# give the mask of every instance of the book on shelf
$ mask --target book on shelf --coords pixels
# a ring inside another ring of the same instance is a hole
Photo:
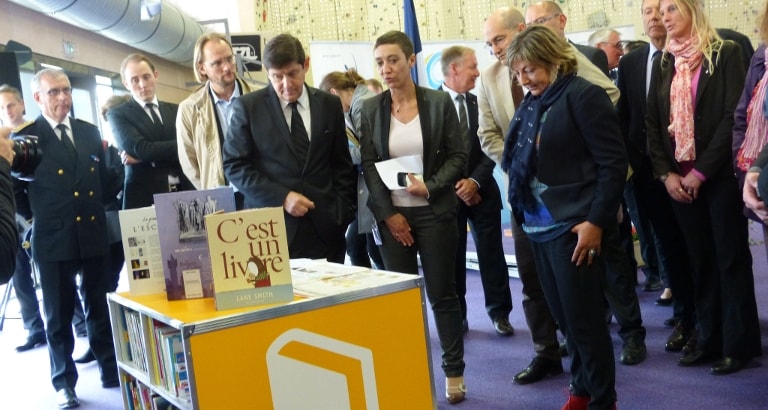
[[[206,215],[206,223],[209,228],[208,243],[213,272],[215,303],[217,310],[292,301],[293,293],[286,232],[283,208],[276,207],[252,209],[228,213]]]
[[[222,211],[227,212],[235,210],[234,194],[231,186],[205,190],[176,192],[154,195],[155,207],[157,216],[166,292],[168,300],[179,300],[214,296],[213,281],[207,242],[207,232],[205,216]]]
[[[119,219],[127,273],[127,281],[130,293],[135,296],[165,292],[165,281],[162,264],[162,257],[160,251],[160,243],[156,214],[154,206],[119,211]]]

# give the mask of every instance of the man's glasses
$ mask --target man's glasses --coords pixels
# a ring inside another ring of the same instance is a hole
[[[559,15],[561,14],[557,13],[547,17],[542,17],[532,21],[533,22],[527,22],[526,25],[538,25],[543,24],[555,18],[561,16]]]
[[[225,66],[230,66],[234,65],[235,61],[235,57],[234,55],[230,55],[230,56],[211,62],[205,62],[205,64],[209,66],[211,68],[217,70]]]
[[[46,94],[51,97],[56,97],[60,95],[60,94],[64,94],[66,96],[70,96],[72,92],[72,88],[70,87],[66,87],[62,88],[53,88],[46,91]]]

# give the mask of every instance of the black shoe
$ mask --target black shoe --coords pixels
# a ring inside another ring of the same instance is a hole
[[[714,375],[724,375],[733,373],[738,371],[745,367],[746,361],[726,356],[720,360],[715,363],[710,369],[710,373]]]
[[[624,345],[621,352],[620,357],[620,363],[627,365],[633,365],[638,364],[642,362],[646,359],[647,353],[646,346],[644,342],[640,341],[630,338]]]
[[[693,352],[697,349],[698,333],[696,329],[694,329],[691,333],[690,337],[682,349],[682,352],[685,356],[685,354],[689,354]]]
[[[681,323],[677,323],[674,328],[673,332],[669,337],[665,345],[665,350],[675,352],[681,351],[684,346],[688,341],[691,336],[692,331]]]
[[[30,350],[38,346],[41,346],[47,344],[46,336],[43,334],[36,334],[38,335],[31,336],[27,339],[25,343],[15,348],[17,352],[22,352]]]
[[[560,374],[563,373],[563,368],[560,360],[554,360],[541,357],[535,357],[529,366],[514,376],[513,381],[518,384],[529,384],[539,381],[547,376]]]
[[[675,327],[679,320],[673,317],[673,318],[666,319],[663,323],[665,327],[671,327],[669,328]]]
[[[60,409],[69,409],[79,407],[80,402],[72,388],[62,388],[57,391],[57,404]]]
[[[677,362],[678,366],[687,367],[693,366],[705,363],[713,360],[715,356],[702,350],[696,350],[692,352],[684,355]]]
[[[647,292],[656,291],[663,289],[664,285],[660,279],[656,278],[657,279],[647,280],[646,281],[643,287],[643,291]]]
[[[663,306],[670,306],[672,303],[672,298],[663,298],[659,297],[655,302],[656,305]]]
[[[564,340],[563,342],[560,342],[559,345],[558,350],[561,357],[566,357],[568,356],[568,352],[567,345]]]
[[[102,381],[102,387],[105,388],[110,388],[119,387],[120,385],[119,380],[115,379],[114,380]]]
[[[514,329],[507,318],[502,318],[493,320],[493,324],[497,334],[501,336],[510,336],[514,335]]]
[[[467,319],[463,319],[462,322],[462,333],[464,334],[468,333],[469,328],[468,327],[468,323]]]
[[[74,362],[79,364],[83,364],[91,362],[96,360],[96,358],[91,349],[89,348],[83,355],[78,358],[74,359]]]

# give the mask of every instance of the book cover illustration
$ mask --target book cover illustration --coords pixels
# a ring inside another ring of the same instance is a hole
[[[218,310],[257,305],[293,301],[292,283],[283,208],[270,208],[252,209],[229,213],[206,215],[206,224],[208,228],[208,243],[212,265],[216,307]]]
[[[160,243],[166,291],[168,300],[179,300],[214,296],[212,272],[207,243],[207,232],[205,216],[219,211],[228,212],[235,210],[234,194],[232,188],[226,187],[206,190],[174,192],[154,195],[158,223]]]
[[[119,211],[120,226],[126,264],[127,280],[130,294],[136,296],[165,292],[165,283],[163,269],[163,261],[159,246],[160,241],[155,210],[154,206]]]

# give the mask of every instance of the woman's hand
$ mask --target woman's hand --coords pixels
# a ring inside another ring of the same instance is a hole
[[[397,213],[385,219],[385,222],[389,231],[395,240],[402,245],[407,246],[413,245],[414,241],[412,236],[410,227],[405,217],[401,213]]]
[[[601,253],[602,228],[595,225],[590,222],[586,221],[574,226],[571,231],[578,236],[577,243],[571,261],[575,262],[576,266],[580,266],[585,260],[590,267],[596,256]]]
[[[406,192],[412,195],[417,196],[428,198],[429,196],[429,192],[424,182],[411,173],[408,173],[407,176],[409,180],[410,185],[406,187]]]
[[[761,219],[764,224],[768,224],[768,211],[763,200],[758,196],[757,189],[757,183],[760,173],[756,172],[747,172],[743,189],[743,198],[745,205],[757,215]]]
[[[693,191],[689,192],[683,184],[683,179],[678,173],[670,172],[664,182],[665,187],[668,193],[673,200],[683,203],[692,203],[693,199]],[[694,178],[691,174],[689,173],[690,176]],[[697,189],[700,185],[700,180]],[[696,194],[698,194],[697,190]]]
[[[681,181],[681,185],[684,190],[688,195],[692,197],[691,202],[696,199],[697,199],[700,188],[703,183],[694,172],[689,172]]]

